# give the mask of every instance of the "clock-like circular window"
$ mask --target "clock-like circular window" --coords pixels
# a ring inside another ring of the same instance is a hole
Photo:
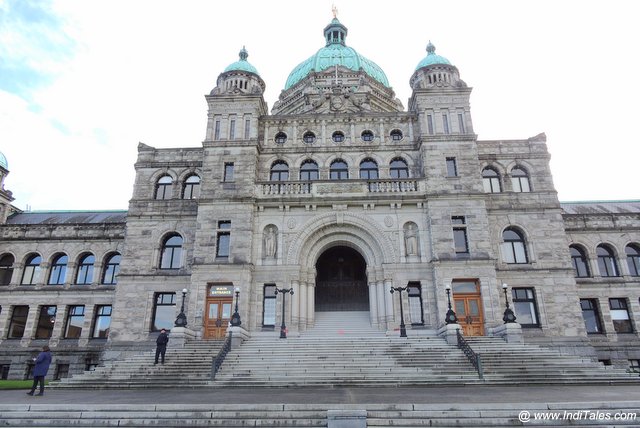
[[[373,132],[369,130],[366,130],[361,133],[361,137],[362,141],[367,142],[371,142],[372,140],[373,142],[374,136]]]
[[[315,142],[316,141],[316,137],[314,133],[310,131],[307,131],[303,136],[303,141],[306,143],[310,144]]]
[[[275,136],[274,141],[278,144],[283,144],[285,143],[287,139],[287,135],[283,132],[278,132]]]
[[[391,131],[390,134],[392,141],[399,141],[403,139],[403,133],[399,129],[395,129]]]
[[[335,131],[332,135],[332,139],[335,143],[339,143],[344,142],[345,138],[345,136],[343,132],[339,131]]]

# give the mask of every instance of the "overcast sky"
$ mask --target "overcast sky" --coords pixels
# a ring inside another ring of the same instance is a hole
[[[215,86],[217,76],[234,61],[243,45],[267,86],[265,98],[271,109],[292,69],[324,45],[322,30],[330,22],[332,1],[204,1],[68,0],[52,1],[0,0],[0,150],[8,158],[10,173],[4,187],[12,191],[17,208],[39,210],[126,209],[132,192],[138,141],[156,147],[198,147],[204,138],[206,121],[205,95]],[[419,1],[335,0],[339,19],[348,29],[347,44],[381,66],[406,109],[410,93],[409,80],[430,39],[439,53],[458,67],[462,79],[472,88],[471,112],[478,139],[524,139],[545,131],[555,184],[561,201],[639,199],[636,168],[640,151],[636,125],[640,118],[640,63],[638,56],[640,1]]]

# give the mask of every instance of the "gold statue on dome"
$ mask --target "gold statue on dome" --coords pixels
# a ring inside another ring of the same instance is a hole
[[[332,11],[334,19],[337,19],[338,10],[336,6],[335,5],[334,3],[332,6]]]

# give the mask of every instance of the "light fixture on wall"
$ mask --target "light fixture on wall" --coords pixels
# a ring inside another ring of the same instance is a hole
[[[455,312],[453,311],[451,301],[451,285],[447,284],[445,288],[446,289],[448,304],[448,311],[446,312],[445,319],[445,323],[448,324],[454,324],[458,322],[458,320]]]
[[[510,323],[515,323],[516,321],[516,317],[512,309],[510,308],[507,293],[507,289],[508,287],[506,283],[503,283],[502,286],[504,294],[505,300],[506,308],[504,312],[503,320],[505,324]]]
[[[235,291],[235,295],[236,297],[234,313],[233,314],[230,321],[231,325],[232,326],[236,327],[241,325],[241,319],[238,310],[238,304],[239,300],[240,288],[236,287],[234,291]]]

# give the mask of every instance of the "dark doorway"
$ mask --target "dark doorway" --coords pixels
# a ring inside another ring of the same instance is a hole
[[[317,277],[315,291],[315,311],[369,311],[369,300],[366,275],[366,263],[362,256],[355,250],[349,247],[339,246],[328,249],[322,254],[316,263]]]

